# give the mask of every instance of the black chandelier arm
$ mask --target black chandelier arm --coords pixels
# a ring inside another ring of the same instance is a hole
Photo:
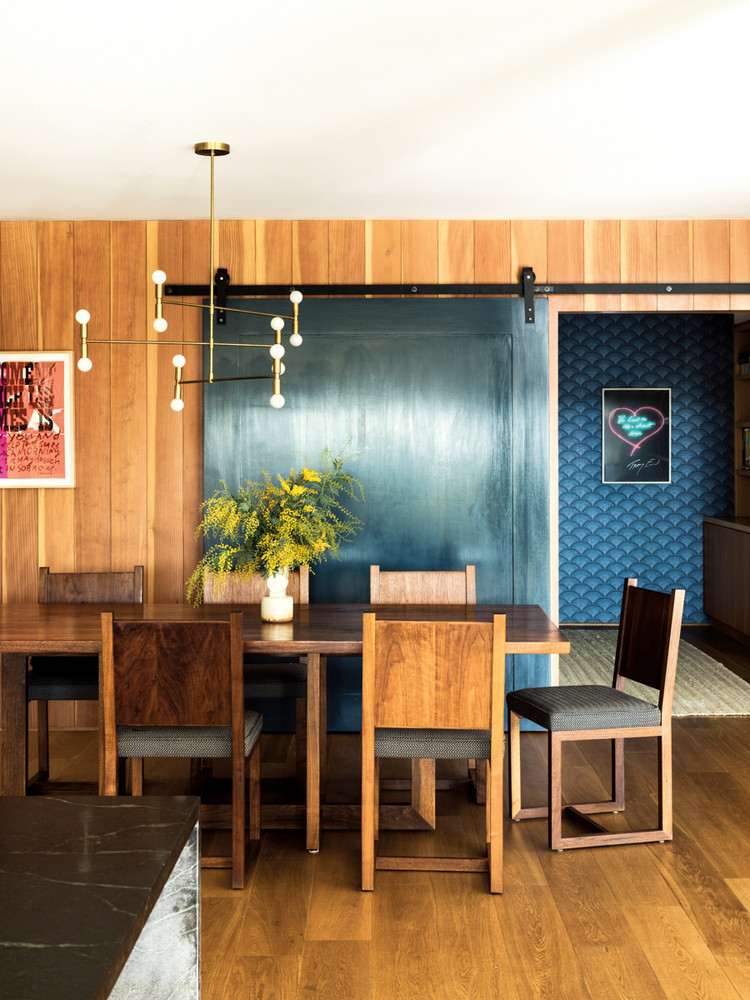
[[[220,382],[239,381],[265,379],[272,379],[275,377],[272,375],[258,375],[246,376],[224,377],[209,379],[199,379],[189,380],[180,378],[177,384],[181,385],[196,384],[211,384]]]
[[[231,307],[214,305],[215,312],[231,312],[273,318],[279,317],[283,319],[293,320],[295,316]],[[188,302],[179,300],[173,300],[168,304],[207,310],[211,308],[209,303]],[[165,286],[164,295],[172,294],[167,291],[168,288],[176,288],[181,289],[199,287],[203,286]],[[190,295],[194,293],[181,290],[180,294]],[[205,286],[205,295],[208,295],[208,286]],[[201,295],[201,292],[197,292],[196,295]]]

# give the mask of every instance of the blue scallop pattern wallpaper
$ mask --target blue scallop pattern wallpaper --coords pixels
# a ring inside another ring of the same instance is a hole
[[[703,622],[702,519],[705,514],[724,514],[733,512],[733,318],[731,314],[672,313],[562,314],[559,321],[560,622],[617,622],[623,577],[636,576],[642,585],[662,590],[678,587],[686,588],[684,622]],[[671,387],[671,484],[602,484],[601,479],[601,389],[607,387]]]

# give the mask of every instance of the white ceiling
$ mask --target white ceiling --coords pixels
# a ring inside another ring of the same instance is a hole
[[[264,0],[226,0],[221,5],[185,0],[5,0],[0,13],[0,219],[128,219],[206,218],[209,213],[209,161],[192,153],[195,141],[228,141],[233,153],[215,162],[217,218],[750,218],[750,128],[748,124],[750,0],[537,0],[533,4],[503,0]]]

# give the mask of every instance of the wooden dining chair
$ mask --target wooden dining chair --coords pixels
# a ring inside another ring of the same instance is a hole
[[[510,817],[515,820],[547,816],[551,850],[671,840],[673,835],[671,714],[685,590],[673,590],[668,594],[638,587],[636,579],[625,579],[612,685],[577,685],[523,689],[508,693],[509,727],[509,777]],[[622,812],[625,807],[624,740],[645,738],[656,737],[658,765],[657,826],[646,829],[609,830],[591,817],[597,814]],[[581,740],[611,740],[611,798],[603,801],[571,804],[562,803],[562,750],[565,743]],[[524,717],[548,731],[548,803],[542,807],[521,807],[520,720]],[[625,692],[627,679],[655,689],[653,703]],[[563,836],[561,823],[565,814],[589,832]]]
[[[362,784],[362,890],[373,890],[375,869],[413,869],[435,871],[489,871],[490,892],[502,892],[502,782],[506,616],[495,615],[492,622],[407,621],[379,618],[377,612],[363,615]],[[480,758],[488,760],[485,834],[487,855],[469,858],[383,856],[377,851],[380,759],[394,757],[442,759]]]
[[[96,701],[98,697],[98,656],[86,654],[60,656],[32,656],[29,661],[27,680],[27,702],[37,704],[38,769],[36,773],[26,780],[29,785],[49,778],[49,701]],[[143,604],[144,574],[143,566],[135,566],[131,572],[68,572],[52,573],[47,566],[38,568],[38,603]]]
[[[201,858],[202,867],[232,868],[232,888],[244,888],[249,848],[260,836],[260,737],[263,716],[244,705],[242,612],[231,613],[228,621],[115,621],[113,611],[101,615],[102,639],[100,678],[100,795],[118,795],[118,760],[130,760],[133,795],[143,795],[143,758],[232,758],[232,857],[216,856]],[[249,810],[244,802],[248,790]]]
[[[474,565],[466,565],[463,571],[381,571],[380,565],[370,565],[370,602],[372,606],[397,604],[418,605],[472,605],[476,603],[476,581]],[[436,785],[435,761],[426,760],[411,761],[411,790],[412,806],[429,825],[434,826],[436,813],[435,794]],[[484,801],[485,787],[485,772],[484,763],[470,760],[468,764],[476,788],[477,800],[480,804]],[[396,779],[389,782],[383,781],[384,787],[401,785]]]
[[[294,699],[296,709],[295,728],[296,781],[299,787],[304,787],[306,771],[307,698],[306,663],[305,658],[291,661],[268,654],[263,656],[245,656],[245,697],[250,702],[259,699]],[[207,572],[204,578],[203,603],[244,604],[259,604],[267,589],[262,574],[219,574]],[[326,659],[321,656],[320,733],[320,776],[321,790],[325,788],[327,723],[326,712]],[[309,604],[309,567],[304,565],[289,574],[287,592],[297,604]]]

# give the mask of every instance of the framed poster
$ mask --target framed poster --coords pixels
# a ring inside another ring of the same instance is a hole
[[[602,483],[669,483],[671,479],[671,390],[667,388],[602,388]]]
[[[42,352],[26,351],[15,353],[0,352],[0,487],[74,487],[74,440],[72,388],[73,352]]]

